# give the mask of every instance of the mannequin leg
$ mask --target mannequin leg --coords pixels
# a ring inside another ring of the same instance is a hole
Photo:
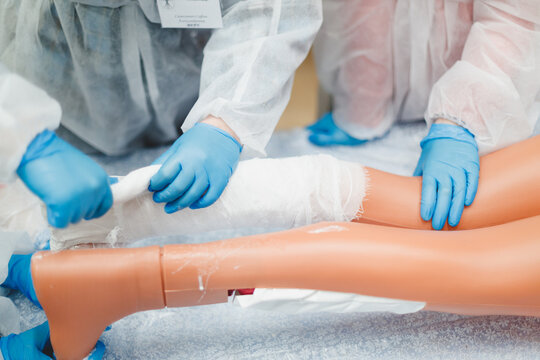
[[[38,253],[32,260],[32,274],[37,295],[48,317],[51,329],[51,338],[58,359],[79,359],[89,352],[107,325],[131,313],[145,310],[226,301],[228,289],[257,288],[299,288],[334,291],[406,300],[427,302],[427,309],[466,314],[498,314],[540,316],[540,257],[540,242],[537,235],[540,224],[540,216],[489,228],[455,232],[439,232],[412,230],[353,223],[325,223],[288,231],[195,245],[175,245],[137,249],[102,249],[72,250],[56,253]]]
[[[486,227],[505,223],[533,216],[540,215],[540,199],[537,194],[540,194],[540,136],[536,136],[482,157],[480,163],[480,179],[477,194],[473,204],[465,208],[460,223],[455,229],[463,230]],[[416,229],[431,230],[431,222],[424,222],[420,216],[421,182],[421,177],[404,177],[368,168],[366,170],[368,181],[368,187],[366,196],[363,202],[363,214],[355,221]],[[444,229],[450,229],[447,223]]]
[[[279,159],[255,159],[241,162],[221,197],[211,207],[195,210],[187,209],[171,214],[165,214],[162,204],[155,204],[151,193],[147,191],[149,180],[159,167],[142,168],[120,180],[113,188],[115,203],[112,209],[103,217],[90,221],[83,221],[66,229],[54,229],[50,248],[58,250],[89,243],[111,245],[129,243],[149,237],[192,234],[227,229],[256,228],[273,229],[285,229],[303,226],[324,221],[350,221],[355,218],[365,193],[365,178],[364,167],[359,164],[339,160],[327,155],[313,155]]]
[[[178,235],[225,229],[257,227],[272,228],[293,228],[323,221],[354,221],[417,229],[431,229],[431,223],[423,221],[420,216],[421,178],[400,176],[361,166],[357,164],[338,160],[329,156],[305,156],[285,159],[256,159],[241,163],[221,198],[211,207],[194,211],[186,209],[171,215],[164,213],[162,206],[153,202],[151,193],[146,191],[152,172],[144,174],[145,168],[121,181],[116,189],[134,180],[142,183],[134,187],[142,190],[140,195],[124,202],[116,201],[111,211],[102,218],[83,222],[62,230],[54,230],[51,244],[53,251],[89,243],[110,245],[133,242],[140,239],[157,236]],[[479,228],[496,225],[533,216],[540,215],[540,202],[536,196],[540,191],[540,135],[482,157],[481,162],[479,190],[473,205],[465,208],[461,221],[457,228],[461,230]]]

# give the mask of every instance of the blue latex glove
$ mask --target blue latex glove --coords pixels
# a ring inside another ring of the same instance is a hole
[[[34,359],[44,360],[45,359],[53,359],[53,358],[44,354],[44,350],[49,340],[50,334],[48,324],[46,321],[44,324],[18,335],[12,334],[6,337],[0,338],[0,350],[5,360]]]
[[[307,129],[310,133],[308,138],[310,142],[318,146],[332,146],[336,145],[355,146],[366,143],[369,140],[354,138],[344,131],[337,127],[334,121],[332,113],[327,113],[315,123],[307,127]]]
[[[23,359],[28,360],[35,360],[54,359],[53,354],[47,355],[45,353],[52,349],[47,349],[50,345],[50,330],[47,322],[43,323],[43,324],[18,335],[12,334],[6,337],[0,338],[0,350],[5,360],[19,360]],[[89,360],[102,360],[105,350],[104,344],[99,340],[94,350],[88,357]]]
[[[153,163],[163,164],[159,171],[151,178],[149,190],[155,192],[153,196],[154,201],[158,203],[167,203],[164,210],[170,214],[187,207],[194,209],[203,208],[213,204],[221,195],[237,165],[242,147],[232,136],[218,128],[208,124],[198,123],[191,129],[181,136],[169,149]]]
[[[46,205],[49,223],[54,227],[63,228],[71,223],[75,223],[83,219],[89,220],[104,215],[112,205],[113,199],[106,172],[96,163],[81,152],[59,138],[52,132],[47,130],[36,136],[28,148],[17,170],[18,175],[31,191],[35,193]]]
[[[422,186],[421,217],[426,221],[432,220],[432,228],[440,231],[448,219],[449,226],[458,226],[464,207],[471,205],[476,195],[479,178],[479,159],[478,148],[473,135],[467,130],[461,126],[446,124],[433,124],[430,129],[429,134],[421,141],[422,153],[413,176],[423,176]]]
[[[1,286],[7,288],[21,291],[23,294],[37,306],[41,308],[34,289],[31,272],[31,261],[32,253],[27,255],[12,255],[8,265],[8,276]]]
[[[103,357],[106,349],[104,344],[100,341],[98,341],[94,349],[87,358],[89,360],[101,360]]]

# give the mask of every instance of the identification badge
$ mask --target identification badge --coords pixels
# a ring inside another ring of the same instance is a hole
[[[157,0],[157,5],[163,28],[199,28],[203,29],[222,28],[223,26],[220,0]]]

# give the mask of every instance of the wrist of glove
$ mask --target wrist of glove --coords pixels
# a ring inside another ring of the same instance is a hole
[[[33,193],[37,195],[46,205],[49,223],[55,227],[61,228],[65,227],[70,223],[75,223],[84,218],[88,220],[102,216],[112,205],[112,193],[108,181],[108,176],[102,168],[87,156],[56,136],[54,132],[46,130],[38,135],[30,144],[17,169],[17,173],[21,179]]]
[[[50,341],[50,332],[48,322],[42,324],[21,334],[12,334],[8,336],[0,338],[0,352],[5,360],[33,359],[40,360],[55,359]],[[89,360],[102,360],[105,350],[105,345],[100,341],[98,341],[95,348],[87,358]]]
[[[473,135],[466,129],[456,125],[442,124],[433,124],[427,136],[421,141],[422,153],[415,171],[414,176],[423,176],[422,185],[421,214],[422,219],[426,221],[432,220],[432,227],[437,230],[442,229],[446,222],[451,226],[458,226],[464,207],[472,204],[477,191],[479,176],[479,159],[478,148]]]
[[[21,291],[23,294],[37,306],[41,308],[34,289],[31,271],[31,262],[32,254],[26,255],[12,255],[8,265],[8,276],[1,286],[7,288]]]
[[[204,208],[214,203],[222,193],[237,165],[243,147],[228,133],[214,126],[202,123],[198,123],[191,129],[184,134],[162,155],[153,163],[162,164],[161,169],[151,178],[149,190],[154,192],[153,198],[156,203],[166,203],[165,210],[169,214],[188,207],[192,209]]]
[[[30,359],[52,359],[52,356],[45,355],[44,351],[49,341],[50,334],[49,330],[48,323],[44,323],[44,324],[18,335],[12,334],[6,337],[0,338],[0,350],[5,360]]]

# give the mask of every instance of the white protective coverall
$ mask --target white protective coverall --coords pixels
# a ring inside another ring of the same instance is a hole
[[[540,113],[540,2],[536,0],[327,0],[323,2],[324,23],[315,44],[315,52],[319,76],[324,88],[334,97],[334,121],[341,128],[358,139],[368,139],[383,135],[396,120],[418,120],[424,116],[429,126],[436,118],[447,118],[466,128],[474,134],[481,154],[492,151],[531,136]]]
[[[322,22],[322,8],[320,0],[221,0],[224,28],[214,30],[162,29],[155,0],[34,0],[4,1],[0,1],[0,62],[42,88],[61,103],[63,112],[62,125],[71,133],[105,154],[114,155],[125,153],[138,146],[168,143],[176,139],[181,125],[184,132],[209,115],[221,118],[236,133],[247,152],[262,153],[289,99],[294,73],[305,57]]]
[[[59,124],[61,115],[60,105],[43,91],[19,76],[11,72],[0,64],[0,285],[4,282],[7,276],[9,259],[14,252],[26,253],[33,249],[32,240],[41,232],[47,229],[47,224],[43,217],[39,199],[28,191],[20,180],[11,182],[16,179],[16,170],[28,145],[36,135],[46,129],[54,130]],[[19,315],[13,303],[5,296],[7,291],[0,287],[0,336],[19,332]],[[8,186],[2,185],[10,182]],[[26,196],[21,196],[22,191]]]
[[[0,287],[0,336],[5,336],[13,333],[17,333],[20,331],[20,327],[18,313],[16,308],[9,298],[5,297],[8,290]],[[13,253],[15,244],[13,243],[13,239],[7,237],[0,231],[0,285],[4,282],[8,274],[8,265],[10,257]],[[1,352],[0,354],[0,360],[2,357]]]
[[[15,252],[20,253],[27,253],[33,250],[33,245],[28,233],[24,231],[5,231],[0,228],[0,285],[4,282],[8,275],[8,264],[12,254]],[[10,290],[0,287],[0,337],[15,333],[19,333],[20,329],[19,315],[17,309],[10,299],[5,296]],[[1,352],[0,353],[0,359],[3,359]]]

